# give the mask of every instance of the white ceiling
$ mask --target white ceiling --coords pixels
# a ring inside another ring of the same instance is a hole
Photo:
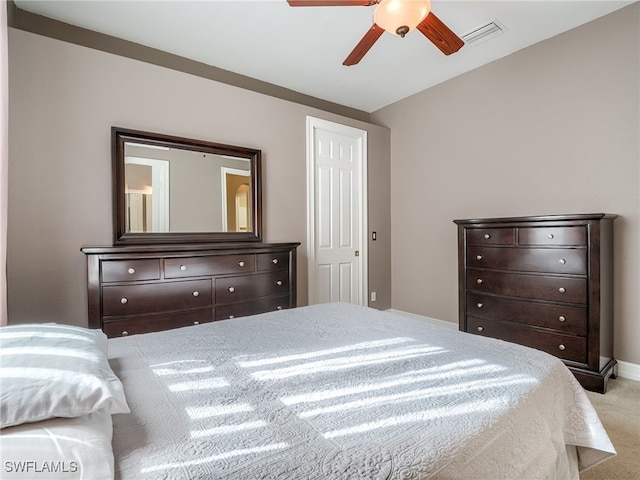
[[[506,28],[505,33],[477,45],[466,45],[452,56],[445,56],[418,31],[411,31],[404,39],[385,32],[358,65],[345,67],[342,62],[372,25],[373,7],[290,7],[285,0],[202,0],[198,1],[164,0],[15,0],[15,4],[21,9],[85,28],[165,51],[342,105],[371,112],[451,78],[607,14],[637,1],[597,0],[522,0],[482,1],[432,0],[432,11],[459,36],[495,19]]]

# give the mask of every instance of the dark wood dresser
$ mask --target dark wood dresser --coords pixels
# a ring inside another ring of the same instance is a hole
[[[570,215],[454,220],[458,227],[459,267],[459,327],[462,331],[501,339],[529,346],[557,356],[569,367],[584,388],[604,393],[608,377],[614,377],[616,361],[613,357],[613,222],[617,215],[599,214]]]
[[[249,243],[229,245],[220,244],[163,246],[89,247],[81,249],[87,255],[88,277],[88,308],[90,328],[101,328],[110,338],[162,330],[296,307],[296,249],[300,243]]]

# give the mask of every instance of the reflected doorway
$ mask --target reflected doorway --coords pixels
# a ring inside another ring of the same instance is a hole
[[[226,167],[221,168],[222,189],[223,213],[222,231],[227,232],[249,232],[252,228],[250,214],[251,197],[250,176],[248,171],[235,169]]]
[[[126,181],[125,185],[127,217],[127,231],[134,233],[159,232],[169,232],[169,161],[136,157],[125,157]]]

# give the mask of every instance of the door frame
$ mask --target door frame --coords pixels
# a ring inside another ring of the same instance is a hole
[[[307,152],[307,248],[308,270],[308,304],[314,304],[317,300],[317,287],[316,283],[317,273],[315,262],[316,255],[315,238],[315,173],[316,169],[315,142],[315,130],[322,130],[336,133],[357,139],[360,147],[360,166],[359,190],[360,194],[359,203],[359,223],[358,230],[360,234],[360,255],[358,305],[368,306],[368,217],[367,166],[368,162],[367,149],[367,131],[353,127],[310,116],[306,116],[307,130],[306,140]]]
[[[221,176],[221,198],[222,210],[222,221],[221,232],[228,232],[228,225],[227,221],[228,219],[227,212],[228,208],[227,199],[227,175],[231,175],[251,177],[251,174],[249,170],[243,170],[235,168],[222,166],[220,168]]]
[[[126,156],[124,160],[125,166],[129,164],[148,166],[152,168],[152,224],[153,232],[170,232],[170,174],[169,161],[165,160],[131,156]]]

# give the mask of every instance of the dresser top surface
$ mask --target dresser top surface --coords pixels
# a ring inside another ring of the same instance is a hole
[[[264,243],[249,242],[245,243],[226,243],[204,244],[186,244],[164,245],[111,246],[85,247],[81,248],[82,252],[88,255],[119,254],[184,254],[188,253],[195,254],[206,254],[207,252],[214,253],[223,251],[226,252],[236,251],[245,253],[270,251],[280,249],[291,249],[299,246],[301,242],[273,243]]]
[[[465,219],[457,219],[452,221],[459,225],[468,225],[485,224],[529,222],[537,222],[552,221],[556,222],[573,221],[582,221],[608,219],[613,219],[617,218],[617,214],[595,213],[588,214],[574,214],[552,215],[529,216],[511,217],[487,218]]]

